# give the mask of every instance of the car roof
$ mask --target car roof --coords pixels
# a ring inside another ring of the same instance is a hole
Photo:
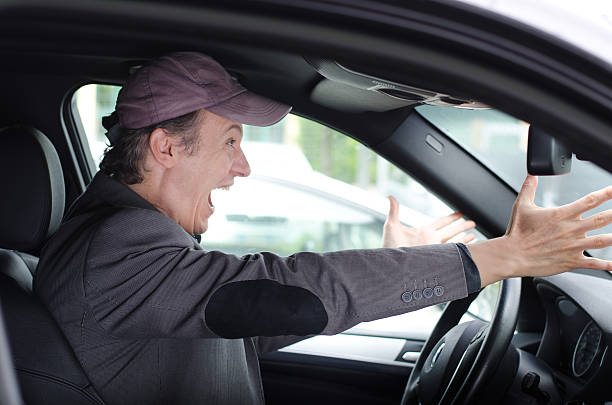
[[[552,35],[589,52],[612,66],[612,54],[611,50],[612,36],[612,3],[608,1],[592,0],[584,0],[579,2],[572,0],[514,0],[510,2],[487,0],[459,0],[510,18]]]

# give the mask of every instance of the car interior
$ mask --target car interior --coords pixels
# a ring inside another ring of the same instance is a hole
[[[359,8],[347,1],[305,1],[287,5],[280,1],[180,2],[8,2],[0,7],[0,44],[2,87],[0,98],[0,189],[0,316],[0,403],[57,404],[105,404],[84,373],[59,327],[31,290],[41,248],[61,223],[63,213],[85,189],[97,171],[72,99],[77,90],[88,83],[121,85],[131,72],[156,57],[176,51],[199,51],[214,57],[247,89],[293,106],[293,114],[312,120],[354,139],[416,179],[441,200],[477,223],[479,233],[489,238],[504,234],[518,191],[476,155],[417,110],[420,105],[472,109],[493,108],[542,129],[605,172],[612,170],[608,157],[612,149],[612,93],[609,67],[554,39],[492,15],[440,0],[409,5],[363,2]],[[612,397],[608,384],[612,371],[607,348],[611,340],[612,274],[578,269],[560,276],[508,280],[502,283],[492,321],[458,322],[478,294],[448,304],[428,338],[410,333],[410,324],[401,338],[401,348],[393,360],[380,362],[295,351],[278,351],[261,355],[260,363],[267,404],[299,403],[408,404],[477,403],[575,403],[602,404]]]

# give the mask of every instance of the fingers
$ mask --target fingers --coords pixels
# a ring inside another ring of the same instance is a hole
[[[389,195],[388,198],[390,202],[389,214],[388,215],[387,222],[399,222],[399,204],[397,200],[391,195]]]
[[[476,224],[472,221],[464,221],[462,222],[458,222],[451,225],[440,231],[440,239],[445,242],[457,235],[461,233],[474,228]]]
[[[585,212],[598,206],[608,200],[612,199],[612,186],[591,193],[579,199],[572,203],[559,207],[560,210],[568,217],[578,216]]]
[[[596,214],[584,219],[579,222],[579,231],[586,232],[592,230],[598,229],[608,225],[612,223],[612,210],[608,210]]]
[[[538,182],[538,176],[527,175],[527,176],[522,186],[516,201],[519,204],[529,204],[533,205],[535,200],[535,196]]]
[[[581,259],[580,268],[585,268],[599,270],[603,270],[612,271],[612,262],[600,259],[589,257],[585,257],[583,261]]]
[[[596,235],[584,238],[580,244],[580,248],[583,250],[595,249],[599,249],[607,247],[612,245],[612,234],[602,234],[600,235]]]
[[[462,235],[457,241],[457,242],[466,244],[470,242],[475,239],[475,235],[471,233],[467,233],[469,234]]]
[[[432,222],[430,225],[434,230],[437,230],[442,228],[454,222],[462,217],[462,214],[459,212],[454,212],[454,213],[438,219]]]

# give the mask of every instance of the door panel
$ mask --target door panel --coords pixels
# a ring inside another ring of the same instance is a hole
[[[277,351],[263,356],[260,360],[266,404],[310,404],[314,403],[363,404],[398,404],[412,368],[411,364],[393,365],[289,352]]]

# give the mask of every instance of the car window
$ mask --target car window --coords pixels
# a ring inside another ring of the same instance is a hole
[[[291,114],[278,124],[265,128],[244,126],[243,148],[251,166],[252,174],[246,178],[236,178],[231,190],[215,190],[212,195],[216,213],[209,219],[209,229],[202,237],[201,245],[207,250],[218,250],[238,255],[262,251],[269,251],[282,255],[289,255],[298,251],[322,252],[347,249],[376,248],[381,246],[382,229],[388,209],[387,194],[393,194],[401,203],[400,220],[410,226],[422,225],[454,211],[419,183],[390,163],[354,140],[315,122]],[[119,88],[115,86],[89,84],[76,91],[72,103],[75,118],[80,120],[95,166],[99,164],[107,144],[100,118],[112,112]],[[435,306],[395,317],[363,323],[351,329],[347,333],[381,336],[406,336],[426,338],[439,318],[443,306]],[[489,320],[495,302],[497,286],[490,286],[475,302],[469,310],[476,316]],[[477,240],[485,237],[477,232]]]
[[[436,106],[419,106],[416,110],[431,123],[457,142],[505,181],[518,192],[527,174],[526,166],[527,146],[529,124],[495,110],[491,109],[478,110]],[[539,182],[535,200],[536,204],[545,207],[554,207],[569,203],[593,191],[609,186],[612,182],[612,174],[590,162],[579,160],[574,156],[570,173],[558,176],[539,176]],[[603,259],[612,260],[612,246],[607,248],[589,251],[590,255]],[[587,212],[586,217],[612,208],[612,202],[609,201]],[[608,233],[612,232],[612,224],[587,233],[589,235]]]
[[[81,138],[85,144],[89,146],[89,152],[97,169],[102,157],[108,141],[105,135],[105,130],[102,125],[101,118],[110,114],[114,111],[116,99],[120,88],[119,86],[90,84],[82,87],[77,90],[72,99],[72,105],[73,117],[79,122],[82,129],[86,136]]]

